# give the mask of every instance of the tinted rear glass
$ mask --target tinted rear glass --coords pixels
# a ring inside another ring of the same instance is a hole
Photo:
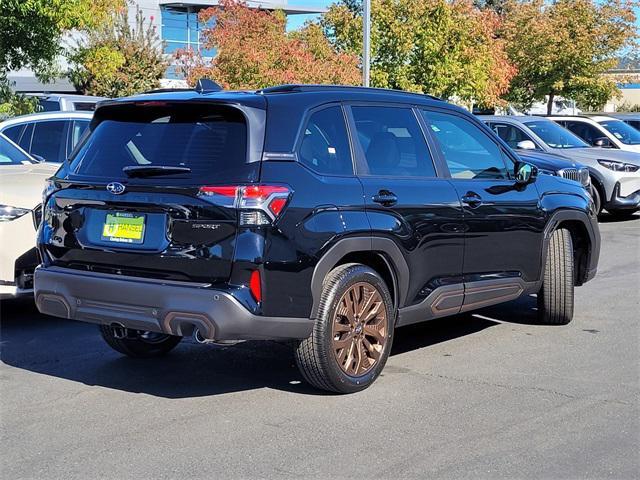
[[[251,181],[256,180],[256,166],[247,163],[247,128],[243,114],[235,108],[207,105],[183,105],[168,106],[125,106],[107,107],[98,113],[101,120],[74,156],[70,168],[72,176],[90,177],[103,180],[126,179],[129,183],[174,184],[202,185],[210,183]],[[122,169],[129,166],[170,166],[191,168],[191,172],[162,176],[139,178],[128,178]]]
[[[75,102],[73,103],[74,107],[74,110],[79,111],[94,111],[96,107],[96,103],[92,102]]]

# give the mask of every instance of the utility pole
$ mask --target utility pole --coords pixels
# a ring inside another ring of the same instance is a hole
[[[366,88],[370,86],[370,32],[371,0],[363,0],[363,84]]]

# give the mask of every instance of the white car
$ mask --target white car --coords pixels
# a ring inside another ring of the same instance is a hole
[[[46,179],[54,174],[59,166],[52,164],[38,163],[23,150],[0,133],[0,298],[8,298],[23,294],[31,293],[33,288],[33,270],[39,262],[35,246],[36,234],[41,215],[41,198]]]
[[[27,93],[25,96],[36,97],[43,112],[58,111],[94,111],[99,101],[106,100],[106,97],[90,96],[86,95],[64,94],[32,93]]]
[[[93,112],[71,111],[48,112],[25,115],[16,117],[0,122],[0,132],[38,160],[60,164],[66,160],[78,143],[93,117]]]
[[[571,131],[592,146],[597,147],[611,148],[640,153],[640,131],[619,119],[607,116],[596,115],[588,117],[580,116],[552,116],[547,117]]]

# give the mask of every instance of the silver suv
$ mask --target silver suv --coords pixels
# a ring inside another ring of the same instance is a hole
[[[611,214],[624,216],[629,215],[640,209],[640,154],[625,151],[590,147],[587,143],[566,129],[546,118],[533,116],[480,116],[481,120],[493,129],[499,127],[508,130],[508,137],[514,140],[506,142],[516,148],[558,154],[573,161],[581,163],[589,169],[593,186],[592,192],[597,211],[605,209]]]

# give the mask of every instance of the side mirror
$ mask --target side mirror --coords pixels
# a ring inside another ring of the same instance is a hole
[[[601,138],[596,138],[593,142],[594,147],[607,148],[611,148],[612,146],[611,141],[606,137],[599,137]]]
[[[42,163],[46,162],[46,159],[43,157],[39,155],[35,154],[32,153],[31,155],[37,162]]]
[[[519,142],[516,144],[517,149],[528,150],[535,150],[536,146],[534,142],[530,140],[523,140]]]
[[[516,164],[515,173],[516,183],[520,185],[526,185],[532,183],[536,180],[538,174],[538,170],[535,166],[525,162],[520,162]]]

